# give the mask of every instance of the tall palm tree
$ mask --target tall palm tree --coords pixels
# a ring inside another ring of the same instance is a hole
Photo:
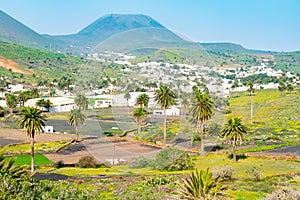
[[[140,94],[137,98],[136,101],[137,105],[143,107],[147,108],[148,106],[149,100],[149,96],[147,94],[143,93],[144,94]]]
[[[155,101],[159,104],[161,105],[161,106],[164,110],[164,124],[163,126],[164,130],[163,135],[164,133],[164,146],[166,146],[166,110],[167,109],[171,106],[175,104],[175,93],[168,87],[164,85],[161,85],[155,92],[154,97]]]
[[[76,98],[75,99],[75,104],[76,104],[78,108],[83,110],[87,109],[89,101],[88,100],[83,94],[77,94]]]
[[[243,142],[245,135],[247,131],[248,130],[246,126],[245,126],[241,123],[241,119],[238,117],[233,117],[231,118],[230,118],[221,131],[221,136],[225,138],[231,142],[233,147],[233,161],[236,162],[236,146],[238,142],[241,144]]]
[[[254,86],[252,82],[248,82],[245,84],[249,87],[248,92],[249,90],[251,98],[250,109],[250,123],[253,124],[253,99],[254,91],[255,91],[253,87]]]
[[[31,172],[34,173],[34,139],[36,134],[40,133],[45,125],[45,122],[46,120],[44,115],[42,115],[42,111],[34,107],[25,107],[21,112],[21,117],[18,122],[18,126],[25,129],[27,134],[31,139]]]
[[[86,118],[85,116],[80,109],[75,109],[71,110],[71,112],[68,117],[68,122],[71,126],[75,127],[76,131],[76,141],[80,140],[79,139],[78,131],[78,127],[80,124],[84,124],[85,122],[85,118]]]
[[[147,111],[144,109],[140,107],[139,107],[135,109],[133,113],[133,117],[136,121],[138,125],[138,135],[139,135],[141,131],[141,127],[143,122],[143,118],[144,120],[147,116]]]
[[[192,117],[191,121],[195,124],[199,133],[201,139],[200,144],[200,150],[199,152],[201,156],[205,153],[204,150],[204,132],[203,127],[204,129],[204,123],[212,117],[214,113],[213,101],[207,93],[203,93],[200,89],[196,89],[195,91],[194,89],[194,95],[192,107],[190,111]]]

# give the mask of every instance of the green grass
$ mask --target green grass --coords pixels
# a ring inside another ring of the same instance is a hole
[[[236,163],[232,162],[226,155],[218,154],[210,154],[205,157],[201,158],[201,157],[194,161],[196,169],[206,169],[207,167],[212,168],[215,166],[224,166],[228,165],[232,166],[234,170],[233,177],[235,178],[242,179],[246,179],[246,170],[251,168],[255,166],[259,168],[263,173],[265,178],[267,176],[272,176],[284,174],[296,173],[300,173],[300,163],[298,162],[283,160],[279,159],[277,160],[265,158],[248,157],[247,159],[240,160]]]
[[[250,148],[239,150],[237,150],[237,153],[241,153],[254,152],[266,151],[275,149],[283,147],[292,146],[298,146],[300,145],[300,141],[296,141],[298,142],[291,142],[280,144],[269,145],[257,147]]]
[[[14,166],[31,165],[31,155],[15,155],[11,156],[5,156],[6,159],[13,158],[11,157],[15,157],[17,158],[15,162],[14,161]],[[42,165],[53,164],[53,162],[51,161],[43,155],[41,154],[35,154],[34,158],[35,164],[36,165]]]
[[[254,166],[258,167],[263,173],[264,177],[281,175],[284,174],[296,173],[300,173],[300,163],[298,162],[290,161],[282,159],[275,160],[271,159],[250,157],[239,161],[235,163],[224,154],[209,154],[204,157],[194,157],[193,161],[195,164],[195,169],[201,169],[212,168],[216,166],[224,166],[228,165],[232,166],[234,170],[233,177],[239,179],[246,179],[246,170]],[[83,175],[95,175],[99,174],[114,175],[139,174],[147,175],[162,174],[179,174],[191,172],[192,170],[169,172],[154,170],[148,168],[133,169],[128,167],[128,165],[122,165],[120,166],[114,166],[110,168],[87,168],[69,167],[57,169],[51,168],[43,169],[44,172],[48,170],[49,171],[66,175],[74,176]]]

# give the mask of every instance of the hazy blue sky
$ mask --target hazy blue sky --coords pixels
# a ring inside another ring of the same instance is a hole
[[[75,33],[105,14],[116,13],[145,14],[153,18],[168,28],[172,30],[180,33],[195,41],[214,42],[232,42],[241,44],[247,48],[258,49],[283,51],[300,50],[300,0],[0,0],[0,9],[39,33],[56,34],[64,34]]]

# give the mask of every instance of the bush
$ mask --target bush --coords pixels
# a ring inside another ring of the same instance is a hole
[[[244,154],[237,154],[236,157],[237,161],[241,159],[245,159],[248,157]],[[230,159],[233,159],[233,154],[232,153],[228,155],[229,160]]]
[[[212,171],[212,176],[214,179],[219,178],[219,180],[231,180],[232,178],[233,173],[233,169],[232,167],[227,165],[228,166],[220,167],[214,167]]]
[[[53,166],[58,169],[64,167],[65,167],[65,165],[63,161],[61,160],[55,163],[54,164]]]
[[[98,162],[96,161],[94,157],[90,156],[84,156],[86,157],[81,157],[76,166],[83,168],[96,168],[98,166]]]
[[[147,166],[148,166],[149,162],[149,160],[142,156],[137,157],[133,158],[129,161],[129,168],[143,168]]]
[[[167,171],[179,171],[193,168],[193,164],[189,155],[184,151],[176,149],[168,148],[169,149],[164,149],[157,154],[154,161],[151,164],[153,169],[155,169]]]
[[[286,189],[281,189],[277,190],[270,194],[265,198],[262,200],[279,200],[277,199],[284,200],[293,200],[300,199],[300,190],[294,191],[293,189],[289,188],[284,188]]]
[[[263,176],[263,174],[258,168],[254,167],[251,168],[247,170],[246,171],[247,176],[249,180],[255,181],[259,181],[262,180]]]

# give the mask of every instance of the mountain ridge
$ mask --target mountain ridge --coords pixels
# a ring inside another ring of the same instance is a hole
[[[41,35],[20,22],[16,20],[4,12],[0,10],[0,40],[8,42],[41,49],[53,49],[51,50],[78,54],[89,53],[93,51],[98,51],[106,49],[113,50],[121,50],[125,51],[132,50],[139,48],[154,48],[158,49],[165,48],[175,48],[188,47],[192,44],[193,47],[199,46],[205,50],[217,53],[228,53],[241,54],[245,53],[254,54],[270,54],[275,53],[270,51],[254,50],[245,48],[241,45],[227,42],[215,43],[194,43],[186,40],[177,34],[171,31],[161,24],[149,16],[141,14],[112,14],[104,15],[88,25],[77,33],[68,35],[58,35],[54,36],[48,35]],[[142,29],[153,29],[148,32]],[[127,41],[129,37],[132,41]],[[109,49],[109,46],[114,47]]]

